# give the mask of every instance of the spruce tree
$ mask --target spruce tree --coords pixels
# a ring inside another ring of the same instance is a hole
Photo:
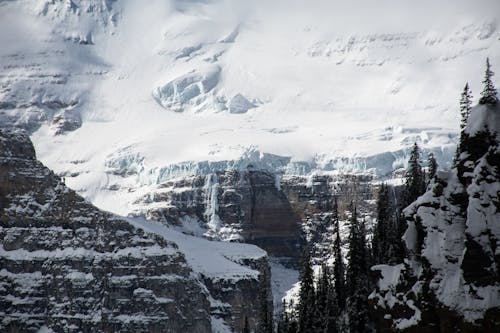
[[[316,285],[315,304],[315,308],[314,321],[313,326],[314,332],[322,333],[326,332],[328,316],[328,287],[329,283],[328,270],[327,266],[324,263],[321,267],[320,273]]]
[[[356,208],[354,208],[350,223],[349,249],[347,273],[347,279],[349,295],[347,302],[347,309],[349,324],[349,331],[352,333],[362,333],[368,331],[368,316],[369,312],[368,305],[369,283],[368,274],[368,266],[366,260],[366,240],[363,222],[359,222],[357,216]]]
[[[272,312],[272,308],[269,303],[269,293],[266,281],[268,280],[267,274],[262,272],[259,276],[260,287],[259,300],[259,319],[257,327],[259,332],[266,333],[273,333]]]
[[[453,164],[455,167],[461,153],[460,147],[464,138],[464,130],[466,126],[468,119],[470,115],[472,102],[472,95],[467,82],[466,84],[460,98],[460,112],[461,116],[460,131],[459,143],[457,146],[455,154],[453,161]]]
[[[460,100],[460,108],[461,120],[460,127],[461,131],[463,131],[466,125],[468,118],[470,114],[472,103],[472,96],[468,83],[466,83],[462,92]]]
[[[495,105],[498,101],[498,99],[496,95],[497,93],[493,83],[492,80],[494,73],[491,69],[489,58],[487,58],[486,61],[486,65],[485,76],[483,82],[483,90],[481,93],[481,97],[479,101],[479,104],[484,104]]]
[[[334,284],[332,282],[332,278],[330,270],[327,266],[325,272],[324,271],[325,276],[323,277],[326,288],[326,307],[327,307],[325,315],[326,315],[326,326],[325,333],[338,333],[337,324],[339,311],[338,306],[338,301],[336,293]]]
[[[310,251],[308,248],[304,251],[300,279],[299,303],[298,306],[298,324],[299,326],[298,333],[304,333],[313,332],[315,309],[315,300],[314,277],[313,271],[311,265]]]
[[[283,333],[297,333],[298,329],[297,318],[295,307],[292,299],[288,305],[284,300],[283,303],[283,310],[281,318],[281,323],[280,328]]]
[[[341,241],[339,220],[338,211],[338,200],[335,196],[333,215],[334,230],[335,238],[333,246],[334,265],[333,267],[334,289],[337,299],[339,312],[345,308],[346,301],[345,276],[345,269],[341,249]]]
[[[429,176],[428,174],[429,180],[430,180],[434,178],[437,172],[438,166],[438,165],[433,153],[431,151],[428,156],[428,164]]]
[[[425,183],[424,176],[420,160],[420,149],[416,142],[415,142],[411,152],[406,173],[405,180],[404,204],[404,208],[413,202],[421,195],[425,192]]]
[[[377,201],[377,218],[375,228],[373,235],[372,243],[373,259],[375,264],[387,263],[387,259],[389,244],[392,240],[388,238],[390,234],[388,229],[391,228],[390,219],[391,221],[391,210],[388,185],[382,184],[379,190]]]

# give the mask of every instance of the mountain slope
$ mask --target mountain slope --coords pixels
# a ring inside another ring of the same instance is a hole
[[[176,245],[135,228],[125,221],[100,211],[64,186],[61,180],[36,160],[33,147],[26,136],[2,130],[0,134],[0,261],[1,265],[0,278],[1,330],[9,332],[26,331],[36,331],[44,326],[58,332],[69,331],[106,331],[123,332],[133,330],[139,332],[158,330],[173,332],[184,330],[196,332],[210,332],[210,307],[208,299]]]
[[[454,151],[458,115],[455,96],[467,77],[478,71],[484,57],[499,53],[498,2],[488,0],[473,4],[467,2],[421,3],[417,6],[390,1],[375,8],[362,1],[357,6],[325,1],[307,5],[299,1],[163,1],[57,1],[26,1],[3,1],[0,5],[2,51],[0,120],[4,127],[14,124],[35,132],[33,138],[41,160],[58,173],[65,174],[69,185],[101,207],[120,213],[129,213],[101,191],[117,182],[124,188],[142,188],[178,176],[212,172],[229,168],[245,169],[249,163],[258,168],[294,174],[323,170],[342,172],[370,172],[385,176],[405,164],[407,147],[416,140],[428,151],[433,150],[441,165],[446,165]],[[130,175],[125,179],[117,178],[115,172]],[[123,198],[129,203],[137,198]],[[493,67],[499,66],[492,57]]]
[[[59,177],[36,160],[34,148],[27,136],[16,131],[0,130],[0,330],[9,332],[36,331],[43,327],[58,332],[96,331],[115,332],[154,332],[200,332],[241,330],[246,317],[255,326],[258,310],[258,300],[253,297],[262,287],[258,275],[269,270],[266,253],[254,245],[214,242],[180,233],[160,224],[139,219],[125,219],[99,210],[67,187]]]

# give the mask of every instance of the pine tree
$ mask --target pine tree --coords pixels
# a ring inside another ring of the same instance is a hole
[[[408,168],[406,172],[405,190],[404,197],[404,208],[413,202],[421,195],[425,192],[425,182],[421,164],[420,159],[420,149],[416,142],[415,142],[411,152],[408,164]]]
[[[430,180],[434,178],[437,172],[438,166],[438,165],[433,153],[431,151],[428,156],[428,164],[429,176],[428,174],[429,180]]]
[[[338,200],[336,196],[335,198],[333,216],[335,238],[333,246],[334,265],[333,269],[334,285],[334,289],[337,299],[339,312],[345,308],[346,301],[345,278],[345,269],[341,249],[341,241],[339,220],[338,211]]]
[[[387,259],[389,244],[392,240],[388,238],[390,234],[388,230],[391,226],[390,222],[391,218],[391,210],[388,185],[382,184],[379,190],[377,201],[377,218],[375,228],[373,235],[372,243],[373,259],[375,264],[387,263]]]
[[[326,287],[326,307],[327,307],[325,315],[326,315],[325,322],[326,320],[326,328],[325,333],[338,333],[337,324],[339,311],[338,306],[338,301],[336,293],[334,284],[332,282],[332,278],[329,267],[326,267],[324,279],[324,283]]]
[[[315,304],[315,308],[314,321],[313,326],[314,332],[322,333],[326,332],[328,316],[328,287],[329,283],[328,270],[327,266],[323,264],[321,267],[320,274],[317,281],[316,285]]]
[[[299,327],[298,332],[303,333],[313,332],[315,308],[315,295],[313,271],[311,265],[310,250],[306,249],[303,256],[300,280],[299,302],[298,307],[298,323]]]
[[[472,103],[472,96],[468,83],[466,83],[462,92],[460,100],[460,108],[461,120],[460,127],[461,131],[463,131],[466,125],[468,118],[470,114]]]
[[[349,295],[347,303],[347,311],[349,319],[349,329],[351,333],[362,333],[368,331],[368,298],[369,290],[368,267],[366,260],[366,240],[363,222],[359,222],[357,216],[356,208],[354,208],[350,223],[349,250],[348,258],[347,279]]]
[[[460,99],[460,112],[461,116],[459,145],[458,143],[455,153],[455,155],[453,160],[453,164],[455,167],[461,153],[460,147],[464,138],[464,130],[466,126],[468,119],[470,115],[472,102],[472,95],[468,83],[466,83]]]
[[[284,300],[282,306],[283,308],[278,326],[278,333],[297,333],[298,328],[296,315],[294,303],[292,299],[288,305]]]
[[[258,332],[267,333],[273,333],[272,312],[272,308],[269,303],[269,293],[267,283],[268,278],[265,272],[259,275],[260,288],[259,299],[259,311]]]
[[[479,101],[479,104],[484,104],[495,105],[498,101],[498,99],[496,95],[497,94],[496,90],[492,81],[492,77],[494,73],[491,69],[489,58],[486,59],[486,64],[485,77],[483,81],[483,90],[481,93],[481,97]]]

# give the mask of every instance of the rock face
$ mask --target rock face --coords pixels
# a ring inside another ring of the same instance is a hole
[[[380,277],[376,290],[370,297],[377,314],[379,328],[384,331],[431,332],[500,332],[500,180],[500,144],[500,106],[480,105],[472,110],[460,144],[460,154],[456,167],[449,172],[439,172],[428,188],[427,192],[405,210],[408,228],[404,236],[408,254],[405,263],[395,266],[379,265],[372,268]]]
[[[34,150],[27,136],[0,129],[0,331],[5,332],[34,332],[44,326],[58,332],[84,331],[89,332],[211,332],[210,305],[205,292],[174,243],[144,232],[125,221],[100,211],[65,186],[58,177],[36,160]]]
[[[340,220],[348,220],[351,203],[355,202],[361,215],[371,222],[371,212],[374,208],[374,195],[376,189],[370,176],[292,176],[280,177],[269,172],[253,170],[241,171],[232,170],[214,173],[204,176],[195,176],[179,178],[162,183],[158,188],[136,202],[135,214],[144,215],[148,218],[180,226],[184,232],[227,241],[241,241],[257,245],[267,251],[270,256],[279,257],[282,263],[297,264],[301,255],[301,246],[307,240],[315,244],[321,254],[328,255],[331,238],[330,229],[334,196],[338,197]]]
[[[137,203],[137,214],[145,213],[147,218],[165,221],[184,226],[184,230],[193,230],[194,233],[199,232],[210,238],[231,241],[239,240],[254,244],[266,250],[270,255],[278,257],[288,257],[297,259],[300,255],[300,245],[301,241],[300,220],[293,210],[286,196],[277,186],[275,175],[262,171],[227,171],[201,176],[194,176],[166,182],[159,186],[157,191],[142,198]],[[151,208],[153,203],[158,204],[157,208]]]

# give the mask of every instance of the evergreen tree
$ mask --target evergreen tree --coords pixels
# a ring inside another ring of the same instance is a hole
[[[483,90],[481,93],[481,97],[479,101],[479,104],[484,104],[495,105],[498,101],[498,99],[496,95],[497,94],[496,90],[492,81],[492,77],[494,73],[491,69],[489,58],[486,59],[486,64],[485,77],[483,81]]]
[[[303,256],[301,273],[300,278],[299,305],[298,303],[298,333],[304,333],[313,332],[314,326],[315,304],[314,274],[311,265],[310,250],[306,249]]]
[[[420,159],[420,149],[416,142],[415,142],[411,152],[408,164],[408,168],[406,172],[405,189],[403,201],[404,206],[403,208],[407,206],[413,202],[421,195],[425,192],[425,182],[424,175],[421,164]]]
[[[277,333],[287,333],[289,322],[287,310],[286,306],[286,302],[287,301],[283,300],[282,307],[282,312],[280,313],[277,325]]]
[[[468,118],[470,114],[472,103],[472,96],[468,83],[466,83],[466,84],[461,95],[460,102],[460,107],[461,121],[460,125],[461,131],[463,131],[466,125]]]
[[[368,274],[368,266],[366,260],[366,246],[365,227],[363,222],[359,222],[357,216],[356,208],[354,208],[352,217],[350,223],[349,250],[348,256],[347,279],[349,294],[347,302],[347,311],[349,319],[349,331],[352,333],[362,333],[368,331],[368,316],[369,312],[368,305],[369,283]]]
[[[433,153],[431,151],[428,156],[428,164],[429,176],[428,174],[429,180],[430,180],[434,178],[437,172],[438,166],[438,165]]]
[[[458,160],[461,153],[460,147],[461,143],[464,139],[464,130],[470,114],[471,110],[472,100],[472,95],[467,82],[466,84],[460,98],[460,112],[461,116],[459,145],[457,145],[455,155],[453,161],[453,165],[455,166]]]
[[[278,325],[278,333],[297,333],[298,327],[296,318],[295,309],[293,302],[294,301],[290,301],[290,305],[285,302],[287,301],[283,301],[282,309],[283,308]]]
[[[326,307],[327,307],[325,315],[326,326],[325,331],[327,333],[338,333],[337,324],[339,311],[338,306],[338,301],[336,293],[334,284],[332,282],[332,277],[330,273],[330,269],[327,267],[324,273],[325,274],[323,283],[325,284],[326,292]]]
[[[328,268],[324,263],[321,267],[320,274],[316,283],[315,308],[314,321],[313,326],[314,332],[322,333],[326,332],[328,316],[328,293],[329,283]]]
[[[266,281],[268,280],[266,272],[259,275],[260,286],[259,301],[259,319],[257,327],[259,332],[266,333],[273,333],[272,312],[272,308],[269,301],[269,293]]]
[[[244,322],[244,326],[242,332],[243,333],[250,333],[249,322],[248,323],[248,319],[245,315]]]
[[[377,201],[377,218],[375,228],[373,235],[372,243],[373,259],[375,264],[387,263],[387,258],[389,245],[392,240],[389,237],[389,228],[391,228],[391,210],[388,185],[382,184],[379,190]]]
[[[345,269],[341,249],[341,242],[339,221],[338,210],[338,201],[336,196],[335,198],[333,216],[334,230],[335,238],[333,246],[334,265],[333,269],[334,285],[334,291],[336,295],[338,304],[338,309],[340,313],[345,307],[346,302],[345,277]]]

